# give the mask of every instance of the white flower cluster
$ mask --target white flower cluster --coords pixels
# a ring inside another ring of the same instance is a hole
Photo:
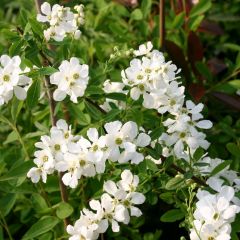
[[[179,87],[176,79],[176,75],[180,72],[175,65],[170,62],[165,62],[165,59],[162,53],[157,50],[152,50],[152,44],[148,41],[147,46],[143,45],[140,46],[138,51],[134,51],[135,56],[143,56],[141,59],[135,58],[130,62],[130,67],[129,67],[121,72],[122,78],[123,83],[130,88],[130,95],[133,100],[138,100],[141,94],[143,97],[143,107],[148,108],[157,109],[161,113],[165,113],[168,109],[170,105],[172,110],[176,111],[178,106],[180,107],[183,101],[184,97],[183,98],[184,87]],[[173,104],[173,99],[175,101]]]
[[[138,217],[142,215],[141,210],[135,206],[144,203],[145,197],[142,193],[136,192],[139,183],[139,179],[137,175],[133,175],[130,170],[124,170],[121,175],[121,180],[116,183],[110,180],[104,183],[104,192],[99,200],[91,200],[89,203],[91,210],[84,208],[81,212],[80,219],[75,222],[74,226],[68,224],[67,231],[71,236],[69,240],[83,239],[87,240],[91,240],[98,239],[99,234],[104,233],[111,224],[112,232],[119,232],[120,228],[119,223],[129,224],[130,220],[130,216],[134,216]]]
[[[208,129],[212,127],[212,123],[208,120],[202,120],[203,116],[201,112],[204,106],[202,103],[195,105],[192,101],[188,100],[186,103],[186,107],[181,106],[175,113],[172,113],[172,117],[163,122],[163,126],[167,127],[167,131],[160,136],[159,141],[165,145],[168,149],[172,148],[170,154],[177,156],[178,158],[189,159],[189,153],[192,155],[198,147],[205,149],[209,148],[210,143],[205,139],[207,135],[199,131],[199,129]]]
[[[232,203],[234,196],[234,189],[229,186],[224,186],[220,188],[219,193],[215,194],[211,194],[207,191],[201,191],[203,190],[198,191],[197,196],[199,200],[196,205],[196,209],[194,215],[195,220],[193,222],[193,228],[191,229],[190,238],[192,240],[207,240],[211,239],[222,240],[230,240],[231,227],[230,223],[234,221],[236,214],[240,212],[240,207]]]
[[[35,183],[41,179],[45,182],[48,174],[52,174],[55,170],[59,172],[64,172],[62,180],[65,185],[74,188],[77,186],[79,179],[83,176],[88,177],[92,177],[99,173],[103,173],[105,170],[105,163],[107,159],[110,161],[117,161],[121,163],[131,162],[133,164],[139,164],[144,158],[143,154],[138,152],[138,148],[144,147],[149,144],[151,139],[147,134],[138,132],[137,123],[129,121],[123,125],[120,121],[111,122],[105,124],[106,134],[100,137],[96,128],[90,128],[87,132],[88,139],[78,135],[74,136],[71,132],[71,129],[64,120],[59,120],[55,126],[50,129],[50,136],[41,136],[41,142],[36,142],[35,146],[40,149],[34,153],[35,158],[34,162],[37,166],[30,169],[27,175]]]
[[[76,103],[78,102],[77,98],[83,96],[87,86],[89,79],[89,69],[88,65],[84,64],[80,64],[78,59],[74,57],[73,57],[69,60],[71,61],[64,60],[59,67],[59,72],[54,73],[50,76],[50,80],[51,84],[57,85],[57,89],[54,92],[53,97],[55,101],[61,101],[65,99],[67,95],[69,95],[72,102]]]
[[[41,6],[41,12],[45,15],[38,14],[36,19],[40,22],[48,22],[50,26],[47,30],[44,30],[44,36],[47,41],[48,41],[52,38],[56,41],[61,41],[68,35],[72,35],[75,39],[79,39],[82,31],[78,30],[79,26],[84,24],[84,14],[83,10],[84,6],[82,5],[78,5],[74,7],[74,12],[68,7],[64,7],[57,4],[55,4],[51,7],[50,3],[44,2]]]
[[[146,108],[156,109],[160,114],[169,113],[172,115],[163,123],[167,129],[166,133],[163,133],[159,140],[161,144],[167,146],[164,150],[166,156],[174,155],[180,158],[188,158],[190,152],[192,155],[199,146],[205,149],[209,148],[209,143],[205,140],[206,135],[197,129],[208,129],[212,127],[212,123],[207,120],[202,120],[203,116],[201,113],[204,105],[200,103],[196,105],[191,101],[187,101],[184,107],[184,101],[185,97],[184,92],[185,88],[176,81],[177,77],[176,76],[180,71],[171,61],[166,62],[162,53],[157,50],[152,50],[153,46],[150,41],[145,45],[140,45],[139,50],[132,51],[136,57],[141,56],[141,59],[135,58],[130,62],[130,67],[122,71],[122,83],[106,82],[107,90],[115,89],[119,92],[127,93],[123,88],[130,89],[130,95],[132,99],[137,100],[139,99],[140,95],[143,95],[143,106]]]
[[[21,60],[19,56],[15,56],[11,58],[10,57],[6,55],[2,55],[0,58],[0,105],[2,105],[12,99],[14,93],[16,97],[20,100],[24,100],[25,99],[27,95],[27,91],[32,81],[31,79],[24,75],[24,71],[20,68]]]
[[[163,147],[163,156],[167,157],[171,155],[190,161],[195,151],[200,147],[206,150],[210,144],[206,139],[206,134],[202,133],[199,129],[211,129],[212,123],[208,120],[203,120],[202,112],[204,105],[200,103],[196,105],[191,101],[185,101],[184,87],[179,84],[176,80],[176,74],[179,73],[175,65],[170,62],[166,63],[162,53],[156,50],[152,50],[152,45],[149,41],[146,45],[141,45],[138,50],[134,51],[135,56],[144,56],[140,59],[135,58],[130,63],[130,67],[122,72],[122,80],[125,85],[122,89],[130,87],[130,97],[135,100],[139,99],[140,95],[143,95],[143,107],[155,109],[161,114],[169,113],[168,118],[162,123],[166,128],[166,132],[161,135],[158,141]],[[240,199],[235,196],[234,189],[237,193],[240,189],[239,185],[240,181],[236,173],[226,168],[207,180],[207,184],[218,193],[212,194],[206,191],[199,191],[197,195],[198,199],[197,206],[194,216],[193,228],[190,235],[192,240],[226,240],[230,239],[231,227],[230,223],[234,221],[236,215],[240,209]],[[209,176],[216,167],[224,161],[210,158],[205,154],[196,167],[197,172],[204,176]],[[226,181],[232,186],[226,186]]]

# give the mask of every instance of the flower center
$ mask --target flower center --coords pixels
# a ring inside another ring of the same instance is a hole
[[[105,152],[106,150],[107,152],[108,147],[106,146],[100,149]]]
[[[140,80],[144,79],[143,78],[143,75],[139,75],[141,74],[137,75],[137,79]]]
[[[138,86],[140,90],[140,91],[144,91],[144,85],[143,84],[139,84]]]
[[[68,132],[64,134],[64,138],[66,139],[69,138],[69,133]]]
[[[93,149],[94,152],[98,150],[98,145],[94,145],[92,149]]]
[[[179,136],[180,138],[184,138],[186,135],[186,133],[185,132],[181,132]]]
[[[43,158],[43,162],[47,162],[48,160],[48,156],[44,156]]]
[[[215,240],[215,238],[211,236],[207,238],[209,239],[207,240]]]
[[[213,217],[214,220],[217,220],[219,218],[219,214],[217,213],[215,213]]]
[[[73,74],[73,79],[75,79],[75,80],[79,78],[81,76],[77,73]]]
[[[129,201],[127,200],[126,200],[123,202],[124,206],[129,207],[131,205]]]
[[[121,138],[117,138],[116,137],[115,142],[117,145],[121,145],[123,141],[122,140]]]
[[[10,76],[8,75],[4,75],[3,77],[3,81],[8,82],[10,81]]]
[[[55,150],[58,151],[61,149],[60,145],[59,144],[55,144],[54,147]]]
[[[170,102],[170,106],[174,106],[176,103],[177,102],[173,99],[171,99]]]
[[[152,70],[150,68],[146,68],[145,71],[145,72],[149,74],[149,72],[150,74]]]
[[[80,161],[80,166],[83,167],[86,165],[86,161],[82,159]]]

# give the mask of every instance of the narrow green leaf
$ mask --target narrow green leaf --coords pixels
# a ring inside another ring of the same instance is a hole
[[[199,3],[196,4],[191,10],[189,15],[191,19],[193,17],[204,13],[210,9],[212,5],[211,2],[211,0],[200,0]]]
[[[182,12],[177,15],[176,16],[173,21],[172,26],[173,29],[178,29],[183,25],[185,16],[185,12]]]
[[[93,119],[98,120],[102,119],[102,114],[100,110],[93,105],[93,104],[86,101],[84,102],[86,110]]]
[[[234,143],[228,143],[226,146],[227,150],[233,155],[237,157],[240,157],[240,147],[239,147]]]
[[[126,95],[122,93],[108,93],[110,94],[106,94],[106,98],[117,100],[126,102]]]
[[[10,212],[14,205],[16,200],[16,194],[14,194],[10,193],[6,195],[2,197],[1,196],[0,203],[0,209],[1,213],[3,216],[7,216],[9,212]]]
[[[211,81],[212,79],[212,75],[209,69],[206,64],[205,64],[201,62],[198,62],[194,65],[196,65],[197,69],[199,72],[206,80]]]
[[[197,30],[201,23],[204,18],[204,15],[198,15],[194,17],[189,19],[188,25],[189,25],[190,30],[195,31]]]
[[[183,186],[184,184],[184,178],[183,178],[179,176],[176,177],[171,179],[166,183],[165,189],[166,188],[168,190],[173,190]]]
[[[232,80],[228,82],[229,85],[238,90],[239,88],[240,90],[240,80],[236,79],[237,80]]]
[[[16,121],[18,116],[23,106],[23,101],[18,100],[16,97],[15,98],[14,97],[12,101],[11,112],[12,118],[15,123]]]
[[[28,161],[24,162],[16,167],[15,167],[8,172],[4,175],[0,177],[0,181],[6,181],[19,178],[19,177],[23,177],[26,176],[26,175],[29,170],[33,165],[33,162],[31,161]]]
[[[177,209],[174,209],[170,210],[163,214],[160,219],[163,222],[173,222],[183,219],[185,215],[181,210]]]
[[[234,51],[240,51],[240,45],[235,44],[231,43],[227,43],[223,44],[223,47]]]
[[[153,0],[142,0],[141,3],[141,9],[143,16],[143,18],[147,18],[149,15],[151,11],[152,1]]]
[[[224,161],[214,168],[211,173],[210,176],[213,176],[220,172],[232,163],[231,162],[230,160],[226,160]]]
[[[60,220],[55,217],[49,216],[47,216],[41,219],[31,226],[31,227],[25,234],[22,239],[23,240],[29,240],[34,238],[38,236],[51,230],[58,224]]]
[[[31,26],[33,32],[38,35],[40,36],[43,35],[42,26],[35,18],[29,18],[28,20]]]
[[[19,137],[16,131],[13,130],[7,137],[7,138],[3,143],[4,145],[15,141],[19,140]]]
[[[34,107],[38,104],[38,102],[40,95],[40,86],[41,88],[40,80],[36,79],[30,87],[28,91],[26,102],[26,103],[28,107],[28,108],[32,109]]]

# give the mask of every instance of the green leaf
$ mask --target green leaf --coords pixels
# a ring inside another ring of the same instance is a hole
[[[59,206],[56,211],[56,214],[58,218],[63,219],[67,218],[69,216],[73,213],[73,207],[69,204],[65,202],[61,202]]]
[[[19,55],[22,50],[24,44],[24,40],[19,40],[21,41],[14,42],[9,49],[9,55],[12,56]]]
[[[196,31],[204,18],[204,15],[199,15],[198,17],[198,15],[194,17],[189,19],[189,22],[188,22],[190,30],[195,31]]]
[[[139,21],[137,20],[142,20],[143,19],[143,15],[142,11],[138,8],[134,10],[131,14],[131,19],[134,20]]]
[[[40,80],[36,79],[30,87],[28,91],[26,102],[26,103],[28,107],[28,108],[32,109],[34,107],[38,104],[38,102],[40,95],[40,89],[41,87]]]
[[[159,169],[155,163],[151,160],[150,159],[146,159],[147,167],[154,172],[158,171]]]
[[[83,126],[87,125],[91,123],[91,119],[88,114],[83,113],[83,112],[80,105],[70,104],[69,103],[68,107],[70,111],[70,114],[74,116],[74,117],[78,123],[79,124]]]
[[[160,219],[163,222],[173,222],[183,219],[185,215],[181,210],[177,209],[174,209],[170,210],[163,214]]]
[[[211,0],[200,0],[199,3],[196,4],[191,10],[189,16],[191,18],[204,13],[210,9],[212,5]]]
[[[152,1],[153,0],[142,0],[141,3],[141,9],[143,16],[143,18],[147,18],[149,15],[151,11]]]
[[[33,32],[38,35],[41,36],[43,35],[42,25],[34,18],[29,18],[28,21],[30,24]]]
[[[206,80],[211,81],[212,79],[212,75],[209,69],[206,64],[205,64],[201,62],[198,62],[194,65],[196,65],[197,69],[199,72]]]
[[[232,80],[228,82],[228,84],[237,90],[240,89],[240,80],[239,80],[235,79],[237,80]]]
[[[177,176],[177,177],[170,179],[166,184],[165,188],[168,190],[174,190],[183,186],[184,184],[184,178],[183,178],[179,176]]]
[[[23,240],[29,240],[34,238],[38,236],[51,230],[58,224],[60,220],[55,217],[49,216],[47,216],[41,219],[31,226],[31,227],[25,234],[22,239]]]
[[[28,13],[25,9],[21,8],[23,9],[20,9],[20,15],[19,13],[20,18],[20,22],[23,29],[24,28],[28,21]]]
[[[86,95],[99,95],[104,93],[104,91],[98,86],[91,85],[93,86],[88,86],[85,92]]]
[[[223,44],[223,47],[234,51],[240,51],[240,45],[235,44],[231,43],[227,43]]]
[[[226,160],[224,161],[214,168],[211,173],[210,176],[213,176],[220,172],[232,163],[231,162],[230,160]]]
[[[183,25],[185,17],[185,12],[182,12],[177,15],[176,16],[173,21],[172,25],[172,29],[178,29]]]
[[[19,137],[17,132],[16,131],[12,131],[7,137],[7,138],[3,143],[4,145],[15,141],[19,140]]]
[[[40,194],[36,193],[34,194],[32,194],[31,198],[33,207],[36,212],[44,212],[47,208],[48,210],[48,206],[45,200]]]
[[[227,150],[233,155],[237,157],[240,157],[240,147],[239,147],[234,143],[228,143],[226,146]]]
[[[12,102],[11,111],[11,115],[14,122],[15,123],[20,112],[23,106],[23,101],[19,101],[17,98],[13,98]]]
[[[85,106],[86,110],[93,119],[98,120],[102,119],[102,112],[96,107],[91,103],[87,102],[89,101],[84,101]]]
[[[4,175],[0,177],[0,181],[6,181],[14,179],[21,177],[23,177],[27,175],[27,173],[32,166],[33,166],[33,162],[31,161],[27,161],[25,162],[24,162],[15,167],[9,171]]]
[[[122,93],[108,93],[110,94],[106,94],[106,98],[112,99],[120,101],[122,101],[126,102],[126,95]]]
[[[193,157],[195,161],[197,161],[203,156],[205,152],[204,151],[200,146],[199,148],[196,148],[198,149],[194,152]]]
[[[1,213],[3,216],[7,216],[9,212],[10,212],[14,205],[16,200],[16,194],[8,193],[10,194],[4,195],[6,196],[1,196],[0,203],[0,209]]]
[[[52,67],[43,67],[39,69],[38,68],[38,73],[41,75],[50,75],[58,71],[58,70]]]
[[[104,119],[106,122],[112,121],[115,117],[121,113],[121,110],[117,109],[112,109],[112,110],[108,112],[106,116],[105,115]]]
[[[153,128],[155,129],[150,133],[151,140],[153,141],[159,138],[163,132],[164,130],[163,126],[157,128]]]

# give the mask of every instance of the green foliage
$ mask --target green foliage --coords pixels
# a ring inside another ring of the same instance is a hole
[[[48,133],[51,126],[49,108],[49,104],[46,97],[44,79],[56,71],[61,61],[76,56],[82,62],[90,65],[90,83],[83,98],[76,104],[71,103],[68,98],[64,103],[58,103],[54,114],[59,118],[67,117],[74,130],[84,135],[90,127],[96,127],[101,133],[103,124],[108,121],[119,120],[125,121],[132,120],[149,131],[152,141],[156,140],[164,131],[161,116],[154,112],[142,108],[142,99],[135,102],[131,101],[130,97],[120,93],[105,94],[102,89],[102,85],[105,80],[121,81],[121,70],[127,67],[131,57],[125,52],[132,48],[136,49],[141,43],[151,40],[156,48],[159,49],[159,9],[158,2],[150,0],[141,0],[137,6],[131,6],[118,3],[128,1],[82,1],[85,6],[86,23],[83,28],[80,40],[66,39],[62,42],[46,42],[43,38],[44,25],[37,22],[34,1],[24,0],[2,0],[0,12],[0,54],[20,55],[23,67],[34,69],[28,75],[33,81],[25,101],[20,101],[14,98],[5,106],[1,106],[0,121],[0,222],[6,221],[12,235],[13,239],[67,239],[62,220],[68,216],[72,222],[77,219],[82,208],[88,206],[89,199],[101,196],[103,183],[108,179],[116,179],[123,169],[130,166],[113,164],[109,168],[109,172],[95,178],[84,179],[76,190],[68,190],[69,203],[62,202],[59,190],[58,179],[56,175],[49,177],[46,185],[33,184],[25,176],[33,164],[35,144],[41,136]],[[240,10],[239,1],[220,1],[200,0],[198,4],[191,6],[185,1],[187,6],[170,6],[170,1],[165,1],[166,23],[165,44],[161,50],[166,52],[166,59],[172,59],[177,66],[182,68],[181,76],[186,87],[187,98],[196,102],[201,101],[207,105],[204,114],[214,122],[214,129],[206,131],[208,139],[212,144],[209,150],[209,156],[230,159],[218,165],[211,173],[212,177],[228,166],[239,172],[240,168],[240,128],[239,111],[240,101],[236,93],[240,88],[239,72],[240,68],[239,24],[240,20],[238,14]],[[154,148],[147,149],[145,153],[156,159],[163,159],[161,167],[150,160],[146,159],[140,164],[130,169],[140,176],[141,190],[147,197],[141,218],[131,220],[130,226],[122,226],[121,235],[108,231],[104,239],[142,239],[146,240],[169,239],[179,239],[181,234],[188,236],[187,231],[179,233],[177,221],[184,220],[187,211],[182,203],[190,196],[188,190],[193,182],[190,164],[171,158],[162,158],[163,150],[158,143]],[[127,105],[126,110],[118,109],[113,103],[111,111],[107,114],[98,107],[106,98],[122,101]],[[198,149],[193,156],[193,166],[204,154],[203,149]],[[5,224],[0,225],[0,239],[10,239],[5,228]],[[239,216],[233,227],[233,239],[237,239],[240,222]],[[186,174],[181,174],[172,167],[174,163],[186,170]],[[79,3],[79,1],[60,1],[69,7]],[[52,66],[47,66],[47,60],[53,62]],[[52,0],[51,4],[59,2]],[[112,60],[110,54],[115,54]]]

